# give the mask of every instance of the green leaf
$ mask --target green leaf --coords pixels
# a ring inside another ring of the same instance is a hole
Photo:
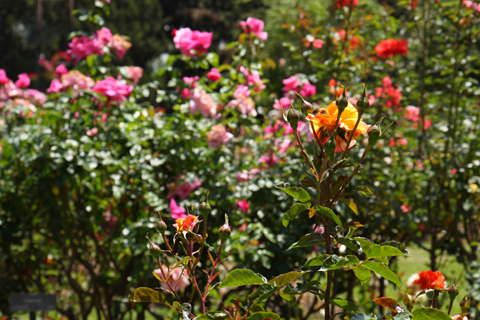
[[[304,247],[316,245],[324,243],[324,240],[320,238],[322,234],[318,232],[313,233],[307,234],[303,236],[296,242],[289,247],[286,251],[288,251],[294,248]]]
[[[367,283],[370,279],[371,275],[371,271],[368,268],[361,266],[359,268],[355,269],[353,269],[355,275],[360,281],[362,286]]]
[[[377,320],[377,316],[372,313],[371,315],[367,315],[362,313],[356,313],[349,319],[352,320]]]
[[[311,198],[307,191],[301,188],[296,187],[282,188],[275,186],[279,189],[283,191],[294,198],[303,203],[307,206],[310,207],[311,203]]]
[[[294,272],[289,272],[278,276],[268,281],[269,284],[273,285],[278,288],[282,287],[293,281],[294,281],[305,274],[309,272],[307,271],[302,271],[298,272],[292,271]]]
[[[398,286],[402,285],[401,284],[399,279],[397,275],[390,270],[389,267],[382,263],[378,262],[368,261],[364,261],[361,265],[373,271],[388,280],[394,283]]]
[[[330,301],[332,302],[331,303],[345,309],[353,311],[356,311],[357,309],[356,305],[352,302],[346,300],[338,299],[334,299]]]
[[[294,219],[298,214],[306,210],[308,210],[308,208],[305,204],[301,203],[295,203],[285,214],[283,218],[282,223],[284,227],[287,227],[290,221]]]
[[[338,200],[344,203],[357,215],[358,215],[358,210],[356,204],[352,201],[348,199],[344,198],[341,198]]]
[[[392,318],[395,320],[407,320],[411,319],[412,315],[410,312],[406,311],[399,313]]]
[[[364,252],[368,250],[374,244],[371,240],[361,237],[356,237],[351,239],[358,241],[361,244],[363,251]]]
[[[364,250],[365,255],[366,254],[367,258],[387,257],[398,256],[404,256],[404,254],[398,249],[394,247],[390,246],[373,244],[366,250]]]
[[[249,320],[262,320],[266,319],[279,320],[283,320],[278,315],[272,312],[259,312],[255,313],[246,319]]]
[[[262,277],[250,270],[246,269],[235,269],[228,274],[220,285],[219,288],[243,286],[244,285],[260,285],[265,283]]]
[[[397,248],[399,250],[406,256],[410,256],[410,254],[408,250],[406,249],[404,245],[399,242],[395,241],[388,241],[381,244],[381,246],[382,246],[386,245]]]
[[[374,193],[366,186],[360,186],[358,187],[357,187],[355,191],[356,191],[364,195],[370,195]]]
[[[330,255],[328,254],[323,254],[315,258],[308,260],[304,265],[304,267],[311,267],[322,266],[325,261]]]
[[[440,310],[431,308],[421,308],[414,310],[412,313],[412,320],[451,320],[452,318],[446,313]]]
[[[197,320],[219,320],[228,319],[228,314],[222,311],[213,311],[209,312],[206,313],[197,318]]]
[[[275,293],[278,289],[273,286],[269,283],[265,283],[261,285],[260,286],[260,287],[251,294],[248,297],[248,299],[249,303],[253,301],[259,302],[265,299],[266,299]]]
[[[315,209],[332,220],[338,225],[341,227],[343,226],[342,222],[341,221],[335,214],[331,209],[325,207],[319,206],[315,206],[314,209]]]
[[[359,264],[359,260],[356,256],[350,255],[349,255],[342,257],[336,255],[332,255],[326,259],[320,271],[334,270],[338,269],[352,265]]]
[[[360,254],[364,251],[363,250],[361,245],[358,241],[351,239],[343,238],[339,238],[338,237],[337,242],[343,244],[350,249]]]
[[[131,295],[129,300],[132,302],[151,302],[164,304],[171,307],[171,306],[166,297],[161,293],[160,292],[150,288],[146,287],[142,287],[135,289]]]

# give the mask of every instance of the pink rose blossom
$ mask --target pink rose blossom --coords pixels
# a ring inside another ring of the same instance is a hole
[[[199,80],[199,76],[194,76],[196,77],[183,77],[183,81],[188,84],[193,83],[198,80]]]
[[[312,85],[307,81],[303,87],[303,88],[300,92],[300,94],[304,97],[308,97],[312,96],[316,94],[316,87],[313,85]]]
[[[92,39],[88,37],[82,35],[74,38],[72,40],[69,44],[69,50],[67,50],[67,53],[76,56],[75,64],[82,60],[93,54],[98,54],[103,55],[104,53],[102,50],[102,43],[97,39]]]
[[[457,169],[455,168],[453,169],[449,172],[453,175],[455,175],[457,173]]]
[[[99,93],[104,96],[108,98],[109,101],[116,101],[118,102],[126,100],[126,97],[130,96],[130,95],[134,88],[133,85],[129,85],[124,83],[124,81],[117,81],[114,77],[109,76],[106,80],[97,81],[96,85],[92,89],[92,91]]]
[[[191,95],[192,100],[190,100],[190,110],[192,114],[195,114],[199,109],[203,117],[212,117],[216,116],[218,111],[218,107],[212,98],[210,94],[208,94],[205,90],[201,90],[195,89]]]
[[[260,157],[258,161],[260,163],[264,163],[269,166],[273,166],[277,164],[278,163],[278,159],[276,155],[274,153],[273,155],[265,156]]]
[[[96,127],[92,128],[91,130],[87,130],[86,133],[87,136],[92,137],[90,136],[95,136],[98,132],[98,128]]]
[[[105,46],[109,46],[113,38],[113,36],[111,32],[108,28],[104,27],[101,28],[101,29],[96,32],[96,38]]]
[[[249,171],[248,170],[244,170],[240,172],[237,172],[236,177],[237,182],[246,182],[251,180],[251,179],[256,177],[256,176],[260,171],[259,169],[255,168],[254,168]]]
[[[318,49],[321,49],[323,47],[324,43],[324,41],[319,39],[317,39],[313,41],[312,46]]]
[[[179,183],[181,179],[180,178],[176,180],[178,181],[177,182],[168,184],[167,187],[169,189],[169,193],[167,195],[167,199],[170,199],[176,196],[177,196],[182,200],[188,198],[191,193],[199,187],[200,187],[202,183],[201,182],[199,178],[196,178],[192,184],[189,184],[186,180],[182,183],[181,184]]]
[[[10,80],[2,86],[0,88],[0,100],[4,101],[15,97],[21,95],[22,91],[21,89],[17,88],[17,86]]]
[[[55,70],[55,75],[60,78],[63,74],[64,75],[68,73],[68,71],[64,64],[61,64],[57,66]]]
[[[408,144],[408,140],[405,138],[403,137],[398,140],[401,145],[406,146]]]
[[[0,69],[0,85],[3,85],[9,82],[10,80],[6,75],[6,73],[4,69]]]
[[[400,206],[402,212],[405,213],[407,213],[411,211],[412,207],[406,204],[402,205],[401,204],[401,208]]]
[[[104,113],[101,118],[101,122],[103,123],[107,123],[106,122],[108,118],[108,115],[105,113]]]
[[[266,88],[265,84],[263,82],[260,78],[259,74],[257,72],[253,71],[251,74],[247,67],[240,66],[239,71],[243,73],[245,76],[247,81],[247,85],[253,85],[256,92],[260,91]]]
[[[324,227],[323,225],[319,225],[315,227],[315,225],[313,225],[312,228],[313,228],[313,232],[324,233],[325,231]]]
[[[254,117],[258,114],[255,108],[255,104],[251,98],[242,94],[238,94],[236,99],[231,101],[227,104],[227,107],[233,108],[234,106],[238,111],[238,112],[245,115],[249,115]],[[251,91],[246,91],[249,92]]]
[[[127,66],[128,79],[132,81],[136,84],[137,84],[140,79],[143,75],[143,68],[134,66],[129,66],[128,68]]]
[[[240,97],[241,96],[249,97],[251,93],[247,86],[243,85],[238,85],[234,93],[234,97],[235,99]]]
[[[27,73],[21,73],[23,74],[19,74],[18,77],[19,78],[15,83],[15,85],[19,88],[25,88],[29,86],[30,84],[30,79]]]
[[[424,168],[424,164],[419,158],[417,161],[416,159],[415,165],[417,166],[419,170],[423,170]]]
[[[296,145],[296,142],[293,140],[288,138],[284,138],[279,144],[277,142],[276,145],[278,144],[277,149],[279,154],[283,154],[284,153],[290,148]]]
[[[212,68],[208,74],[207,72],[207,78],[212,81],[215,82],[219,81],[221,77],[221,75],[217,68]]]
[[[227,144],[233,137],[233,134],[230,133],[226,131],[226,129],[223,125],[219,124],[220,125],[214,125],[210,131],[206,133],[207,141],[209,144],[210,148],[215,148],[219,149],[223,144]]]
[[[414,121],[416,122],[420,120],[420,110],[418,107],[412,106],[408,106],[404,109],[408,112],[405,115],[404,113],[404,118],[408,120]]]
[[[172,216],[171,217],[176,220],[176,219],[180,218],[184,218],[188,215],[185,214],[186,210],[185,208],[178,206],[177,205],[175,200],[173,199],[175,198],[171,198],[170,203],[170,211],[172,212]]]
[[[263,31],[264,27],[264,23],[262,20],[251,17],[250,17],[245,21],[243,21],[239,22],[239,26],[243,29],[245,33],[249,34],[253,33],[259,38],[264,41],[268,38],[268,33]]]
[[[41,106],[48,100],[48,97],[43,93],[37,90],[33,89],[28,89],[24,91],[24,98],[29,100],[38,105]]]
[[[117,56],[120,60],[122,60],[127,51],[131,48],[132,44],[130,42],[126,41],[124,37],[117,34],[116,34],[112,37],[111,46],[114,50]]]
[[[208,48],[210,47],[213,34],[208,32],[193,31],[189,28],[180,28],[182,29],[176,30],[175,35],[173,40],[176,48],[180,50],[182,54],[186,55],[191,57],[202,53],[206,53]]]
[[[182,270],[182,267],[178,267],[174,269],[170,270],[170,274],[168,271],[168,267],[162,264],[161,269],[156,269],[153,271],[160,279],[164,279],[164,273],[168,278],[168,285],[165,281],[160,281],[160,287],[170,291],[170,287],[176,291],[183,292],[190,284],[189,278],[186,270]]]
[[[296,96],[295,92],[299,92],[302,96],[307,97],[311,96],[316,94],[316,87],[309,82],[305,75],[301,74],[297,74],[295,75],[283,80],[284,87],[282,89],[286,97],[294,98]]]
[[[242,212],[247,213],[250,209],[250,207],[247,201],[245,200],[237,200],[236,203],[239,207]]]
[[[49,88],[46,91],[49,93],[54,94],[52,93],[57,93],[61,91],[62,91],[63,87],[62,83],[57,79],[53,79],[51,83]]]
[[[289,97],[284,97],[278,100],[275,100],[273,107],[273,108],[277,110],[281,110],[283,108],[284,110],[290,108],[290,104],[293,103],[293,100],[288,98]]]
[[[191,94],[189,89],[187,88],[183,88],[181,92],[181,97],[185,99],[190,97]],[[192,113],[194,113],[193,111]]]
[[[79,71],[78,70],[74,70],[69,72],[61,77],[61,83],[64,89],[71,88],[75,89],[75,90],[79,89],[84,90],[88,89],[94,86],[95,82],[90,78],[84,75]]]

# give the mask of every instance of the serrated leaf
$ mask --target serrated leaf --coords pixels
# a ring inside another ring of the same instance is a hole
[[[301,203],[295,203],[285,214],[282,220],[282,223],[284,227],[287,227],[290,221],[291,221],[300,213],[306,210],[308,210],[308,208],[305,204]]]
[[[314,208],[319,212],[332,220],[338,225],[341,227],[343,226],[341,221],[335,214],[331,209],[325,207],[319,206],[315,206]]]
[[[334,270],[353,265],[358,264],[359,264],[359,260],[356,256],[350,255],[349,255],[342,257],[335,255],[331,255],[331,256],[327,258],[324,262],[322,268],[318,271],[321,271]]]
[[[249,320],[262,320],[267,319],[278,320],[282,320],[281,317],[276,314],[272,312],[259,312],[255,313],[246,319]]]
[[[382,257],[403,256],[405,255],[398,249],[394,247],[390,246],[373,244],[373,245],[369,246],[368,249],[364,250],[365,255],[366,254],[367,258],[374,258],[376,259]]]
[[[358,215],[358,210],[356,204],[352,201],[348,199],[344,198],[341,198],[338,200],[344,203],[357,215]]]
[[[355,269],[353,269],[355,275],[360,281],[362,286],[367,283],[370,279],[371,275],[371,271],[368,268],[360,266],[359,268]]]
[[[261,302],[262,300],[266,299],[275,293],[278,289],[273,286],[269,283],[265,283],[261,285],[253,293],[248,296],[248,299],[249,303],[253,301]]]
[[[298,272],[294,271],[293,272],[289,272],[284,274],[282,274],[268,281],[269,284],[273,285],[278,288],[282,287],[293,281],[294,281],[302,276],[307,273],[309,272],[307,271],[302,271]]]
[[[228,274],[223,281],[219,287],[219,289],[229,287],[234,287],[246,285],[260,285],[265,283],[260,275],[257,274],[250,270],[246,269],[235,269]]]
[[[432,308],[421,308],[414,310],[412,313],[412,320],[451,320],[452,318],[446,313],[440,310]]]
[[[406,249],[404,245],[399,242],[395,241],[388,241],[383,243],[382,242],[381,246],[387,245],[388,246],[394,247],[401,251],[405,256],[410,256],[410,254],[408,250]]]
[[[389,267],[382,263],[378,262],[368,261],[364,261],[361,265],[373,271],[381,276],[386,279],[394,283],[398,286],[402,286],[401,285],[400,281],[397,275],[391,271]]]
[[[311,198],[307,191],[301,188],[295,187],[283,188],[276,186],[279,189],[283,191],[294,198],[303,203],[309,207],[310,207],[311,203]]]
[[[168,306],[172,307],[166,297],[161,293],[160,292],[150,288],[146,287],[141,287],[134,290],[129,299],[132,302],[151,302],[164,304]]]
[[[304,267],[313,267],[322,266],[325,261],[330,255],[328,254],[323,254],[319,256],[311,259],[307,261],[304,265]]]
[[[316,245],[324,243],[324,240],[320,238],[323,234],[316,232],[314,233],[310,233],[303,236],[296,242],[289,247],[286,251],[288,251],[294,248],[304,247]]]
[[[352,239],[344,238],[339,238],[338,237],[337,242],[344,245],[350,249],[360,254],[362,254],[363,250],[361,244],[357,241]]]
[[[334,299],[330,301],[332,302],[331,303],[345,309],[353,311],[356,311],[357,309],[356,305],[352,302],[346,300],[338,299]]]

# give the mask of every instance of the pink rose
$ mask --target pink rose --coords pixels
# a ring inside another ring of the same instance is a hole
[[[61,83],[65,89],[69,88],[86,90],[87,89],[92,87],[96,84],[95,83],[92,79],[84,75],[79,71],[78,70],[74,70],[69,72],[61,77]]]
[[[412,207],[406,204],[402,205],[401,204],[401,208],[400,206],[402,212],[405,213],[407,213],[411,211]]]
[[[212,81],[216,82],[220,80],[221,76],[221,75],[217,68],[212,68],[208,74],[207,72],[207,78]]]
[[[91,130],[87,130],[86,133],[87,136],[92,137],[90,136],[95,136],[98,132],[98,128],[96,127],[92,128]]]
[[[143,68],[134,66],[129,66],[128,68],[127,66],[128,78],[128,79],[133,81],[136,85],[140,79],[143,75]]]
[[[414,121],[416,122],[420,120],[420,110],[418,107],[412,106],[408,106],[404,109],[408,112],[405,115],[404,113],[404,118],[408,120]]]
[[[180,28],[182,29],[176,30],[175,35],[173,40],[176,48],[180,50],[182,54],[186,55],[191,57],[202,53],[206,53],[208,48],[210,47],[213,34],[208,32],[193,31],[189,28]]]
[[[317,39],[313,41],[312,46],[318,49],[321,49],[323,47],[324,43],[324,41],[319,39]]]
[[[109,101],[118,101],[116,102],[124,101],[128,98],[125,97],[129,97],[134,88],[133,85],[129,85],[124,83],[124,81],[117,81],[114,77],[109,76],[106,80],[97,81],[96,85],[92,89],[92,91],[99,93],[104,96],[108,98]]]
[[[188,84],[193,83],[198,80],[199,80],[199,76],[194,76],[196,77],[183,77],[183,81]]]
[[[247,85],[252,85],[254,86],[254,90],[257,92],[266,88],[265,84],[263,82],[260,78],[260,77],[258,73],[254,71],[251,74],[247,67],[240,66],[239,70],[245,75],[247,81]]]
[[[227,104],[227,107],[233,108],[234,106],[238,111],[238,112],[245,115],[249,115],[254,117],[258,114],[255,108],[255,104],[251,98],[242,94],[238,94],[236,99],[231,101]],[[246,91],[249,92],[251,91]]]
[[[300,93],[303,97],[308,97],[312,96],[316,94],[316,87],[313,85],[312,85],[307,81],[304,85]]]
[[[63,74],[64,75],[68,73],[67,67],[66,69],[65,65],[61,64],[57,66],[55,70],[55,75],[60,78]]]
[[[293,100],[288,98],[289,97],[284,97],[279,100],[275,100],[275,102],[273,106],[273,108],[277,110],[281,110],[283,108],[284,110],[290,108],[290,104],[293,103]]]
[[[216,104],[213,100],[211,96],[205,90],[201,90],[195,89],[191,95],[192,100],[190,100],[190,110],[193,115],[199,110],[204,117],[212,117],[216,116],[218,111],[217,108],[218,108]]]
[[[62,91],[63,87],[62,83],[57,79],[53,79],[51,83],[49,89],[48,87],[47,92],[53,94],[53,93],[57,93],[61,91]]]
[[[19,74],[18,77],[19,78],[15,83],[15,85],[19,88],[25,88],[29,86],[30,84],[30,79],[27,73],[21,73],[23,74]]]
[[[235,177],[238,183],[239,182],[246,182],[250,180],[256,176],[260,171],[259,169],[255,168],[249,171],[245,170],[238,172],[237,173]]]
[[[40,106],[42,106],[48,99],[48,97],[43,93],[37,90],[33,89],[28,89],[24,91],[24,95],[25,99],[31,100],[31,101]]]
[[[82,35],[74,38],[72,40],[69,44],[69,50],[67,50],[67,53],[76,56],[75,64],[82,60],[93,54],[98,54],[103,55],[104,53],[102,50],[102,43],[97,39],[92,39],[88,37]]]
[[[276,155],[274,153],[273,155],[265,156],[260,157],[258,161],[260,163],[264,163],[269,166],[273,166],[277,164],[278,163],[278,159]]]
[[[106,27],[102,27],[101,29],[96,32],[96,38],[105,46],[109,46],[113,38],[111,31],[107,28]]]
[[[6,75],[6,73],[4,69],[0,69],[0,85],[3,85],[9,82],[10,80]]]
[[[177,207],[176,201],[172,198],[171,197],[170,204],[170,210],[172,213],[172,218],[176,220],[176,219],[180,218],[184,218],[188,215],[185,214],[186,210],[185,208],[178,206]]]
[[[264,23],[262,20],[251,17],[250,17],[245,21],[243,21],[239,22],[239,26],[243,29],[245,33],[249,34],[253,33],[259,38],[264,41],[268,38],[268,33],[263,31],[264,27]]]
[[[176,180],[178,181],[177,182],[168,184],[167,187],[169,189],[169,193],[167,195],[167,199],[170,199],[174,197],[174,196],[178,196],[181,200],[188,198],[191,193],[199,187],[200,187],[202,183],[201,183],[200,179],[196,178],[192,184],[189,184],[186,180],[181,183],[180,185],[180,180],[184,178],[180,178]]]
[[[226,131],[225,127],[223,125],[219,124],[220,125],[214,125],[210,131],[206,133],[207,141],[209,144],[210,148],[215,148],[219,149],[223,144],[227,144],[233,137],[233,134],[230,133]]]
[[[132,44],[130,42],[126,41],[124,37],[117,34],[116,34],[112,36],[111,46],[114,50],[117,56],[120,60],[122,60],[127,51],[131,48]]]
[[[166,290],[170,290],[169,285],[173,290],[183,292],[190,284],[187,272],[186,270],[182,270],[181,266],[171,270],[169,274],[168,269],[165,265],[162,265],[161,269],[155,269],[153,272],[161,279],[165,279],[164,274],[168,279],[168,285],[165,281],[160,281],[160,286]]]
[[[247,86],[243,85],[238,85],[234,93],[234,97],[235,99],[241,96],[245,96],[246,97],[250,96],[251,92],[248,88]]]
[[[250,209],[250,207],[247,201],[245,200],[237,200],[236,203],[239,207],[242,212],[247,213]]]

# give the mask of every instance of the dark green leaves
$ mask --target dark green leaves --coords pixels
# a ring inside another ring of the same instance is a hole
[[[298,214],[306,210],[308,210],[308,208],[305,204],[301,203],[295,203],[285,214],[282,221],[283,226],[287,227],[290,221],[294,219]]]
[[[355,269],[353,269],[355,276],[360,280],[361,284],[362,285],[366,284],[370,279],[371,275],[371,271],[368,268],[361,266],[359,268]]]
[[[318,232],[314,232],[316,233],[310,233],[303,236],[296,242],[290,246],[287,250],[287,251],[292,249],[294,248],[311,246],[320,244],[325,242],[324,241],[322,237],[322,234]]]
[[[381,276],[386,279],[394,283],[398,286],[402,285],[401,284],[399,279],[397,275],[390,270],[389,267],[382,263],[378,262],[368,261],[364,261],[361,265],[373,271]]]
[[[421,308],[413,311],[412,316],[413,316],[412,320],[450,320],[452,319],[449,315],[442,311],[437,309],[429,308]]]
[[[141,287],[136,289],[135,289],[131,295],[130,296],[130,301],[133,302],[148,302],[161,303],[170,306],[170,305],[166,297],[161,293],[160,292],[150,288],[145,287]]]
[[[314,209],[315,209],[322,214],[327,217],[334,221],[337,225],[342,226],[342,222],[341,221],[335,214],[331,209],[325,207],[319,206],[315,206]]]
[[[220,285],[219,288],[234,287],[246,285],[261,285],[265,282],[262,277],[250,270],[246,269],[235,269],[229,273]]]
[[[283,191],[292,197],[303,203],[307,206],[310,207],[311,203],[311,198],[307,191],[301,188],[296,187],[282,188],[281,188],[277,186],[277,188]]]

